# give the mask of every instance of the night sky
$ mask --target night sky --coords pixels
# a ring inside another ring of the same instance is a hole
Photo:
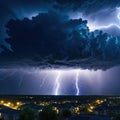
[[[120,28],[120,1],[118,0],[51,0],[0,0],[0,94],[16,94],[49,95],[120,95],[120,74]]]

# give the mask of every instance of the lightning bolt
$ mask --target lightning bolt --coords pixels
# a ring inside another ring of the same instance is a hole
[[[76,89],[76,95],[79,95],[79,91],[80,92],[78,83],[79,81],[79,71],[77,69],[76,74],[76,79],[75,83]]]
[[[48,74],[42,79],[42,83],[40,84],[40,88],[44,85],[48,76]]]
[[[99,30],[100,28],[101,30],[104,29],[109,28],[113,26],[118,27],[116,28],[120,29],[120,23],[119,25],[120,22],[118,24],[113,21],[113,22],[107,25],[100,26],[96,24],[92,23],[93,24],[89,23],[89,22],[88,20],[88,25],[90,29],[90,31],[93,31],[97,29]],[[120,7],[117,7],[116,9],[117,15],[116,16],[119,21],[120,21],[120,11]],[[113,17],[114,17],[114,16],[113,15]]]
[[[25,76],[25,72],[23,72],[23,76],[21,73],[19,84],[18,82],[19,85],[17,86],[21,87],[22,84]]]
[[[96,29],[104,29],[109,28],[113,26],[115,26],[120,29],[120,26],[116,24],[110,24],[105,26],[100,26]]]
[[[56,82],[55,87],[56,85],[55,90],[55,95],[58,95],[60,85],[60,81],[59,80],[61,75],[61,71],[58,71],[56,79]]]
[[[117,17],[120,21],[120,7],[116,7],[117,12],[118,14],[117,13]]]
[[[90,31],[93,31],[97,29],[97,30],[102,29],[111,28],[109,27],[115,26],[119,29],[120,29],[120,25],[111,23],[111,24],[106,25],[102,26],[92,25],[90,24],[88,25],[90,29]]]

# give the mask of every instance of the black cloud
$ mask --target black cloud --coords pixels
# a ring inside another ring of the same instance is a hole
[[[9,38],[5,40],[10,44],[13,50],[13,52],[7,51],[3,52],[2,59],[7,58],[9,58],[7,60],[11,65],[14,64],[18,64],[31,65],[43,67],[58,67],[62,66],[69,67],[73,66],[76,67],[91,68],[98,69],[98,68],[105,69],[119,64],[120,58],[120,38],[118,37],[114,37],[112,36],[97,30],[93,32],[90,32],[88,27],[87,26],[87,21],[81,19],[71,20],[67,17],[58,13],[51,11],[47,12],[49,13],[44,13],[40,14],[37,16],[32,18],[32,20],[25,18],[22,20],[17,19],[9,21],[6,26],[9,37]],[[7,65],[8,62],[4,63]]]
[[[5,30],[5,25],[9,20],[13,18],[14,19],[19,18],[17,19],[22,19],[26,16],[30,16],[29,15],[34,13],[35,12],[40,12],[42,10],[46,10],[50,8],[51,6],[51,4],[53,4],[52,0],[45,0],[47,1],[41,0],[23,0],[25,1],[21,0],[1,0],[0,3],[0,45],[2,45],[10,50],[11,50],[11,47],[3,40],[8,36],[5,34],[6,28]],[[2,47],[1,49],[0,47],[0,53],[1,51]]]

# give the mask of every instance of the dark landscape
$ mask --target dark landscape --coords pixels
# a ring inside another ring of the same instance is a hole
[[[20,119],[20,120],[24,119],[29,120],[67,120],[111,120],[111,119],[115,120],[119,120],[120,118],[120,96],[40,96],[20,95],[3,95],[1,96],[0,97],[0,120],[6,120],[4,119],[15,120]]]

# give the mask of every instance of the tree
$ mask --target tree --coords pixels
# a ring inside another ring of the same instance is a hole
[[[72,116],[72,114],[70,110],[68,109],[63,109],[62,111],[62,115],[64,118],[68,118]]]
[[[20,115],[20,116],[19,120],[34,120],[35,118],[35,114],[34,110],[30,109],[32,108],[27,107],[23,109]]]
[[[56,111],[54,110],[53,109],[51,106],[48,106],[44,108],[39,114],[39,116],[40,120],[58,120],[58,117]]]

